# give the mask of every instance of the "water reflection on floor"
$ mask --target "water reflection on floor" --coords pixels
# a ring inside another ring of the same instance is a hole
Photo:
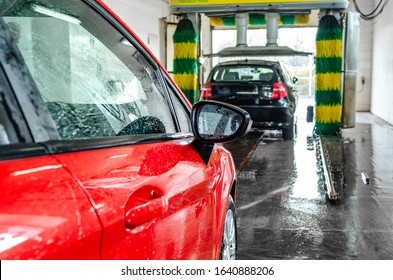
[[[307,136],[312,134],[313,123],[306,123],[306,106],[314,100],[303,99],[298,110],[298,135],[295,141],[284,141],[277,135],[267,133],[251,153],[244,152],[249,158],[244,162],[238,177],[237,200],[238,220],[238,259],[393,259],[393,128],[370,114],[360,112],[357,116],[357,124],[355,128],[344,130],[342,137],[335,141],[339,145],[335,148],[342,156],[344,175],[344,196],[342,201],[333,203],[325,200],[325,192],[317,169],[315,151],[308,148]],[[365,185],[361,177],[364,172],[370,177],[370,183]],[[247,141],[259,139],[255,135]],[[239,150],[232,146],[232,150]]]

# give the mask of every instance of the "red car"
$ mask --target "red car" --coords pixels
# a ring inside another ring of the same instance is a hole
[[[236,176],[232,155],[219,143],[233,140],[246,132],[251,123],[249,115],[243,110],[232,105],[211,101],[202,101],[191,106],[160,64],[126,24],[119,19],[102,1],[82,0],[5,0],[0,2],[0,220],[0,259],[235,259],[236,245],[236,221],[235,210]]]

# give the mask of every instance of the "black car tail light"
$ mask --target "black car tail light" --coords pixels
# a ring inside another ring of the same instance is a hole
[[[280,99],[286,97],[287,93],[287,90],[285,86],[282,82],[278,82],[274,84],[272,94],[272,100]]]
[[[207,81],[203,87],[201,95],[202,99],[212,99],[212,90],[211,83],[208,82]]]

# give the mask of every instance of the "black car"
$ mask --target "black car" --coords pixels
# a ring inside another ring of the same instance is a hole
[[[210,73],[201,93],[201,99],[211,99],[225,102],[239,106],[249,113],[253,121],[253,128],[263,129],[282,130],[282,135],[285,140],[294,138],[296,131],[296,124],[295,113],[297,101],[297,95],[294,88],[297,78],[291,78],[281,63],[277,61],[255,60],[235,60],[217,64]]]

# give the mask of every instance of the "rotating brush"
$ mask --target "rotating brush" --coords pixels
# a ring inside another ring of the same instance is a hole
[[[189,19],[185,18],[180,20],[173,36],[174,50],[174,60],[173,69],[174,79],[177,84],[191,103],[192,105],[196,100],[196,96],[198,73],[197,50],[198,36],[194,29],[192,22]]]
[[[332,15],[326,15],[321,18],[316,37],[316,68],[315,117],[315,124],[314,131],[316,134],[333,135],[337,133],[341,126],[342,107],[341,88],[342,53],[342,30],[336,18]]]

